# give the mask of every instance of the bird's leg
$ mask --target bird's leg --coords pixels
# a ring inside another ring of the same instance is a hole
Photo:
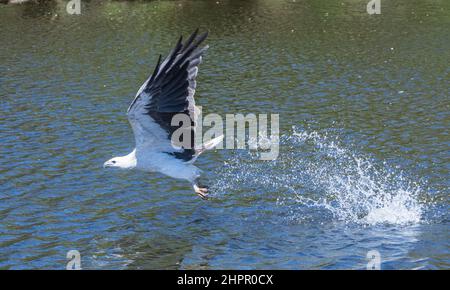
[[[201,187],[196,183],[195,182],[191,185],[193,185],[193,188],[196,194],[200,196],[202,199],[207,200],[208,198],[208,194],[207,196],[208,191],[207,187]]]

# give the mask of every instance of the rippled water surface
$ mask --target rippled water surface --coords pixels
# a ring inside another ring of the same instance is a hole
[[[81,15],[67,15],[64,1],[48,1],[43,4],[0,5],[0,269],[65,269],[66,253],[73,248],[81,253],[82,269],[271,269],[366,269],[368,251],[379,250],[383,269],[449,269],[449,225],[450,103],[449,99],[450,23],[449,1],[382,1],[381,15],[367,15],[365,1],[354,0],[334,1],[222,1],[157,1],[147,2],[105,1],[82,1]],[[132,151],[134,140],[125,115],[126,109],[137,89],[151,71],[159,53],[165,54],[181,33],[188,34],[197,27],[210,31],[209,50],[201,67],[198,82],[197,101],[207,113],[280,113],[280,157],[274,161],[259,161],[257,153],[243,150],[219,150],[205,154],[198,162],[213,193],[210,201],[201,201],[185,182],[143,172],[104,170],[101,166],[106,159]]]

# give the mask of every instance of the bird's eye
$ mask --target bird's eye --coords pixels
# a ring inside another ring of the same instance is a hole
[[[112,161],[113,164],[117,163],[115,162],[117,161]]]

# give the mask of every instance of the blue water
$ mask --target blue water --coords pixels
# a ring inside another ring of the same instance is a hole
[[[447,3],[398,1],[383,4],[382,15],[367,15],[364,1],[336,3],[324,1],[220,1],[96,2],[84,3],[81,16],[68,15],[62,2],[0,6],[0,58],[0,269],[66,269],[68,250],[80,251],[82,269],[366,269],[367,253],[373,250],[380,252],[382,269],[449,269],[449,124],[449,7]],[[197,27],[210,31],[209,50],[200,69],[196,99],[206,113],[280,113],[280,157],[274,161],[260,161],[257,152],[242,150],[218,150],[202,155],[197,164],[204,172],[204,181],[212,191],[210,201],[200,200],[186,183],[157,174],[102,169],[103,162],[114,156],[128,154],[135,143],[125,113],[137,89],[146,78],[160,53],[166,53],[181,33],[188,34]]]

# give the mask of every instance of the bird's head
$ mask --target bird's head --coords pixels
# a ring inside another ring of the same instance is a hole
[[[104,168],[113,167],[123,169],[131,169],[135,168],[137,163],[136,160],[135,151],[134,149],[131,153],[125,156],[121,156],[112,158],[104,163],[103,166]]]
[[[104,163],[103,167],[106,168],[113,167],[125,169],[129,167],[129,163],[127,159],[123,157],[114,157]]]

